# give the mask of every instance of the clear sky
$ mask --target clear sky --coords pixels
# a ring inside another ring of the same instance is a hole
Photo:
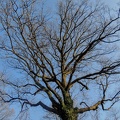
[[[45,119],[41,117],[43,117],[44,114],[45,116],[44,111],[42,108],[38,107],[37,108],[33,108],[30,110],[31,120],[43,120]],[[118,7],[117,3],[120,2],[120,0],[100,0],[103,2],[107,5],[112,9],[112,8],[115,9],[120,7],[120,3]],[[46,2],[45,3],[48,9],[54,10],[54,9],[56,6],[56,4],[55,4],[57,0],[45,0]],[[6,68],[5,64],[4,66],[3,66],[3,62],[0,62],[0,66],[2,66],[0,69],[1,70],[4,68]],[[15,72],[14,70],[13,72]]]
[[[102,1],[107,5],[112,8],[115,9],[120,7],[120,0],[100,0]]]

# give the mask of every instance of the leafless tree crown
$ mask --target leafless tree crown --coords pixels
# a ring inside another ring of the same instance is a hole
[[[9,1],[5,0],[5,3],[1,2],[0,13],[1,24],[2,30],[2,35],[4,38],[0,46],[4,52],[6,57],[9,59],[9,63],[17,69],[19,69],[24,72],[22,73],[27,75],[26,79],[17,81],[17,82],[10,80],[6,81],[2,80],[7,84],[14,89],[18,93],[14,95],[6,94],[8,97],[3,100],[9,102],[17,100],[21,102],[23,108],[28,105],[33,106],[40,106],[44,109],[48,111],[56,114],[63,119],[66,119],[66,116],[61,116],[65,112],[67,116],[69,116],[67,111],[71,110],[71,113],[78,115],[91,110],[96,110],[100,105],[103,110],[107,110],[111,108],[113,104],[119,101],[119,89],[114,89],[116,84],[116,88],[120,87],[119,86],[118,75],[120,72],[120,60],[116,53],[119,50],[116,46],[119,42],[120,19],[119,12],[114,12],[115,15],[111,12],[109,8],[105,8],[103,4],[102,6],[100,3],[92,5],[88,0],[82,0],[77,3],[72,0],[59,1],[58,4],[56,14],[52,15],[46,14],[45,10],[43,6],[36,11],[36,8],[38,8],[37,1],[29,0],[25,0],[19,1],[11,0]],[[106,108],[105,105],[108,101],[112,102]],[[47,100],[46,104],[41,99],[45,97]],[[112,87],[113,91],[110,90]]]

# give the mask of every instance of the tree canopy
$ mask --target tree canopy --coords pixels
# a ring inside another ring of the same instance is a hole
[[[116,45],[119,44],[120,19],[120,11],[112,11],[99,2],[95,4],[91,4],[91,2],[87,0],[79,0],[78,2],[71,0],[59,1],[56,7],[56,12],[51,14],[45,11],[44,6],[40,5],[39,1],[29,0],[17,0],[19,1],[11,0],[4,0],[4,2],[1,2],[0,13],[1,24],[0,26],[2,31],[1,32],[3,40],[0,40],[0,47],[4,55],[3,55],[8,61],[11,66],[23,72],[21,73],[26,76],[24,79],[10,80],[1,80],[8,85],[12,92],[4,93],[2,99],[6,102],[12,102],[16,101],[20,102],[22,110],[23,109],[30,106],[33,107],[39,106],[49,112],[59,116],[63,120],[77,120],[78,116],[88,111],[96,110],[100,107],[104,110],[108,110],[117,102],[119,102],[119,96],[120,92],[119,87],[120,60],[117,53],[120,47]],[[41,100],[44,98],[46,102]],[[37,6],[39,5],[42,7]]]

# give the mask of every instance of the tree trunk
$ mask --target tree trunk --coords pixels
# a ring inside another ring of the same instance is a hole
[[[63,112],[60,117],[61,117],[62,120],[77,120],[78,115],[72,110],[66,110],[65,112],[64,110],[64,114]]]
[[[78,113],[76,112],[77,110],[77,108],[74,108],[73,105],[73,99],[72,101],[71,97],[69,93],[65,93],[67,94],[64,94],[64,105],[59,109],[60,111],[59,112],[60,114],[59,115],[62,120],[77,120],[78,116]]]

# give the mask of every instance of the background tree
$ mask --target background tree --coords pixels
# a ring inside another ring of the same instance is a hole
[[[14,111],[10,106],[9,104],[4,102],[4,100],[3,102],[1,98],[0,100],[0,120],[9,120],[13,117],[14,113]],[[3,85],[1,81],[0,82],[0,89],[1,93],[3,93],[3,89],[5,89],[4,83]],[[3,79],[3,74],[0,74],[0,80]],[[2,98],[2,94],[0,94],[0,95]]]
[[[56,14],[48,15],[43,6],[39,7],[40,3],[38,1],[30,0],[20,0],[16,2],[15,0],[4,0],[1,4],[0,11],[1,23],[3,42],[1,39],[1,48],[4,52],[5,57],[7,57],[10,65],[14,66],[14,68],[20,70],[27,78],[16,80],[3,80],[4,83],[6,83],[12,92],[7,92],[2,99],[7,102],[11,102],[16,101],[20,102],[22,110],[26,107],[32,106],[33,107],[40,106],[47,111],[58,115],[61,119],[66,120],[77,120],[78,116],[84,113],[89,111],[96,110],[100,108],[104,110],[109,110],[115,103],[119,101],[119,86],[120,60],[117,53],[118,49],[115,45],[119,43],[119,38],[118,34],[120,29],[120,19],[119,12],[111,11],[103,5],[98,3],[93,5],[87,0],[81,0],[76,2],[72,0],[59,1],[57,7]]]
[[[12,117],[14,112],[13,109],[10,108],[8,104],[1,102],[0,105],[0,120],[10,120]]]

